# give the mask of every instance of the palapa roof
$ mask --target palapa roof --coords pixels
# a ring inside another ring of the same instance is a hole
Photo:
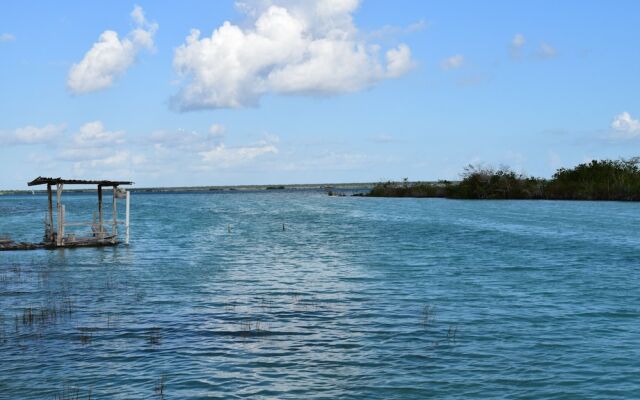
[[[47,184],[51,184],[84,185],[96,185],[110,187],[116,187],[120,185],[130,185],[134,182],[126,181],[95,180],[64,179],[59,177],[58,178],[44,177],[38,177],[28,183],[28,186],[33,186]]]

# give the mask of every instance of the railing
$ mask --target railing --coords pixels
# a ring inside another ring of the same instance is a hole
[[[101,239],[117,237],[118,233],[117,225],[123,225],[125,228],[125,243],[129,245],[130,226],[129,222],[130,218],[130,193],[126,191],[125,200],[126,198],[126,208],[125,221],[113,221],[98,223],[95,211],[93,214],[93,221],[89,222],[75,221],[77,222],[66,222],[66,208],[64,204],[59,208],[60,212],[58,216],[59,220],[56,224],[60,231],[60,238],[70,237],[75,238],[77,232],[66,232],[66,227],[90,227],[92,236]],[[45,227],[45,241],[53,229],[50,225],[47,214],[44,219]],[[111,228],[112,233],[108,233],[107,228]],[[57,234],[54,229],[53,232]]]

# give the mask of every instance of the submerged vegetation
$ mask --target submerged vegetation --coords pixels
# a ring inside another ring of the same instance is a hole
[[[613,200],[640,201],[640,157],[626,160],[594,160],[589,163],[583,163],[571,169],[559,168],[551,179],[536,178],[517,173],[506,167],[494,168],[469,165],[461,175],[461,180],[457,182],[444,181],[432,182],[409,182],[406,178],[401,182],[384,182],[376,184],[367,195],[373,197],[438,197],[460,199],[524,199],[577,200]]]

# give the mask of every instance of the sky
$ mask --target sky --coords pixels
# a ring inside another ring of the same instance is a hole
[[[640,1],[488,1],[280,0],[149,2],[2,1],[0,5],[0,189],[23,189],[35,176],[133,180],[137,187],[350,182],[456,179],[466,165],[509,166],[517,172],[549,178],[556,169],[596,159],[640,156],[640,23]]]

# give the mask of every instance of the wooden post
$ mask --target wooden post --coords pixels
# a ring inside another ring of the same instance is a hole
[[[62,211],[61,216],[61,237],[64,238],[65,232],[65,228],[66,212],[66,208],[64,204],[62,204],[61,211]]]
[[[53,217],[53,205],[51,185],[50,183],[47,184],[48,204],[48,219],[49,229],[48,236],[47,240],[51,243],[53,243],[54,234]]]
[[[113,224],[112,233],[114,236],[114,242],[117,238],[117,199],[116,194],[117,190],[117,186],[113,186],[113,210],[112,208],[113,214]]]
[[[102,239],[104,235],[103,220],[103,205],[102,190],[102,186],[98,184],[98,211],[99,217],[98,222],[99,220],[98,227],[98,236],[101,240]]]
[[[130,222],[129,224],[130,218],[130,192],[126,190],[126,210],[125,225],[126,229],[125,242],[128,246],[129,244],[130,230]]]
[[[57,210],[57,230],[56,245],[61,246],[63,242],[63,236],[62,238],[63,231],[62,206],[61,199],[63,188],[63,184],[59,183],[56,184],[57,194],[56,200]]]

